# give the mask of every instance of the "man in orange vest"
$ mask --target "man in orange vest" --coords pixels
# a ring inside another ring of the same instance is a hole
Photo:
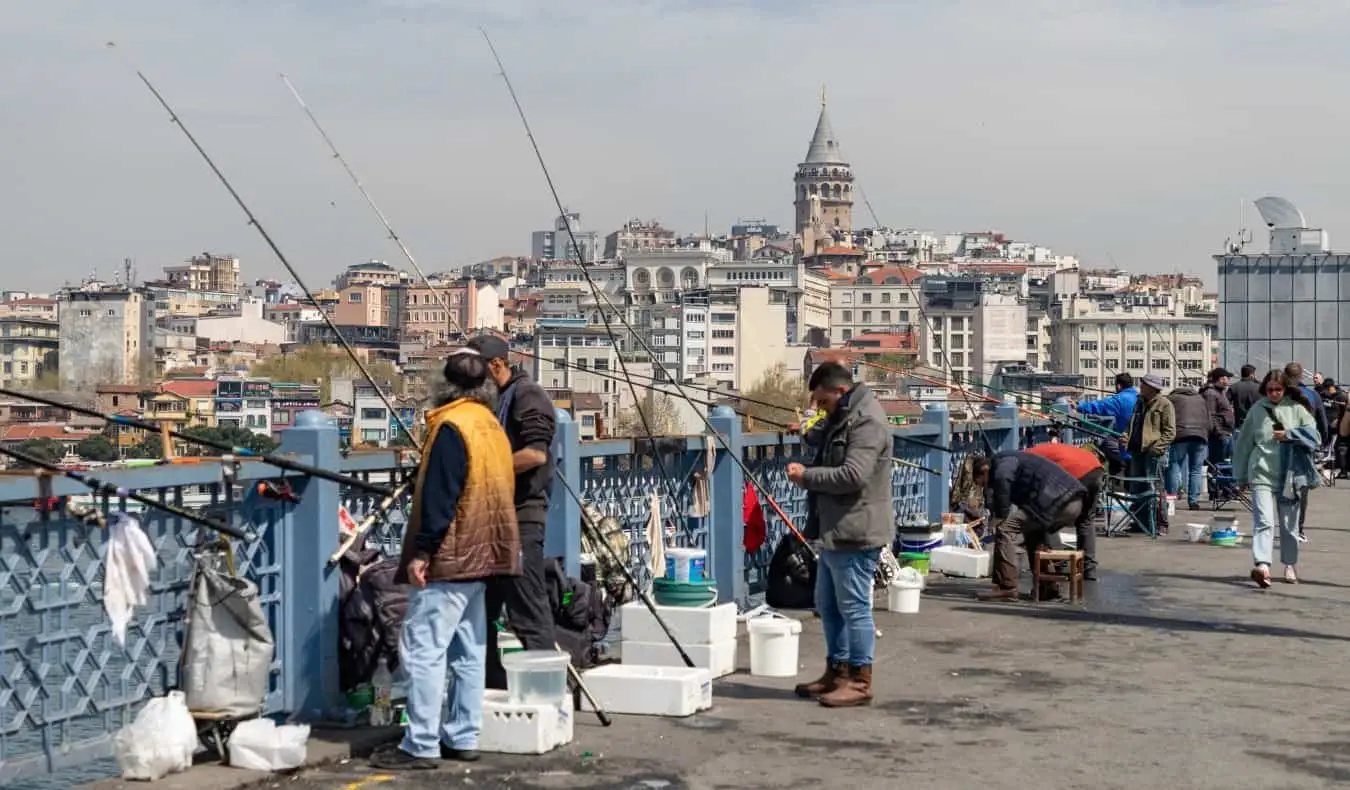
[[[1087,491],[1086,505],[1075,525],[1078,549],[1084,553],[1084,566],[1085,580],[1096,581],[1096,533],[1092,523],[1093,511],[1098,500],[1105,471],[1101,458],[1094,452],[1074,445],[1054,442],[1031,446],[1025,452],[1040,456],[1052,462],[1077,479]]]

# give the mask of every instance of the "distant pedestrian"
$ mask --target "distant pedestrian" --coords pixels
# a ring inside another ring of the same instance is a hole
[[[1232,373],[1221,367],[1215,369],[1208,374],[1206,385],[1200,391],[1209,408],[1212,420],[1209,438],[1209,462],[1216,465],[1229,462],[1232,450],[1232,437],[1237,425],[1235,410],[1228,394]]]
[[[1116,374],[1115,380],[1116,392],[1108,397],[1093,401],[1069,402],[1081,414],[1111,418],[1111,429],[1117,436],[1102,441],[1100,447],[1107,462],[1107,467],[1111,474],[1119,474],[1123,469],[1122,438],[1127,432],[1131,418],[1134,412],[1139,393],[1136,388],[1134,379],[1127,371]]]
[[[1089,504],[1086,500],[1087,490],[1068,471],[1049,459],[1029,452],[1002,452],[989,459],[981,457],[975,464],[976,482],[991,489],[989,507],[994,524],[993,588],[977,594],[979,600],[1018,600],[1020,593],[1020,570],[1016,550],[1017,537],[1021,537],[1029,563],[1034,563],[1038,551],[1049,543],[1060,530],[1076,524]],[[1047,589],[1043,593],[1057,594],[1055,590]]]
[[[1286,583],[1297,583],[1299,579],[1296,569],[1302,537],[1299,533],[1300,513],[1307,501],[1306,492],[1320,483],[1314,460],[1319,441],[1309,405],[1296,377],[1275,369],[1267,375],[1262,385],[1263,398],[1249,413],[1239,431],[1234,453],[1234,475],[1239,486],[1250,489],[1253,508],[1252,579],[1260,588],[1271,586],[1271,567],[1276,524],[1281,532],[1280,551]]]
[[[401,562],[394,581],[412,586],[400,641],[400,659],[407,676],[407,726],[399,747],[378,752],[370,760],[376,767],[387,770],[434,769],[442,759],[476,761],[484,700],[487,620],[484,604],[488,579],[520,573],[520,546],[514,503],[514,475],[509,441],[492,411],[498,397],[485,360],[470,348],[451,353],[444,368],[444,383],[426,416],[427,436],[416,479],[412,511],[403,536]],[[447,665],[453,680],[446,704]]]
[[[1176,496],[1184,487],[1189,508],[1194,512],[1200,509],[1200,492],[1204,484],[1205,463],[1209,455],[1209,442],[1214,419],[1210,408],[1208,399],[1191,387],[1176,387],[1167,396],[1173,407],[1176,424],[1176,435],[1169,449],[1168,471],[1166,489],[1169,495]]]
[[[1128,487],[1135,496],[1157,491],[1157,483],[1162,482],[1169,450],[1177,435],[1175,410],[1170,400],[1161,394],[1164,385],[1158,376],[1146,375],[1140,381],[1140,395],[1126,433],[1127,475],[1131,480]],[[1168,531],[1168,515],[1165,508],[1157,507],[1157,531],[1164,534]]]
[[[873,581],[883,547],[890,547],[895,535],[892,495],[892,441],[890,424],[879,401],[867,384],[855,383],[848,369],[837,363],[824,363],[813,372],[808,383],[815,402],[828,416],[812,430],[819,431],[819,451],[809,464],[790,463],[786,470],[789,481],[808,492],[808,511],[804,536],[821,544],[817,570],[815,600],[825,637],[826,665],[823,675],[813,682],[799,684],[793,689],[798,697],[815,698],[825,707],[850,707],[871,704],[876,630],[872,610]]]
[[[1075,525],[1077,549],[1084,553],[1085,580],[1095,581],[1097,577],[1096,532],[1092,522],[1094,510],[1098,502],[1106,471],[1100,457],[1090,450],[1068,444],[1056,443],[1044,443],[1027,448],[1027,453],[1045,458],[1055,463],[1075,478],[1086,489],[1085,506]]]
[[[1283,372],[1287,378],[1291,379],[1297,384],[1297,388],[1303,395],[1307,410],[1311,413],[1318,435],[1318,448],[1324,447],[1332,433],[1332,427],[1328,424],[1326,412],[1322,398],[1313,387],[1303,383],[1306,375],[1304,367],[1299,362],[1290,362],[1285,367]],[[1299,510],[1298,532],[1300,539],[1306,540],[1305,526],[1307,511],[1307,498],[1309,489],[1305,489],[1303,502]],[[1320,457],[1314,459],[1315,464],[1320,462]]]
[[[1234,422],[1237,427],[1243,425],[1250,410],[1261,398],[1260,389],[1260,382],[1256,377],[1257,368],[1250,364],[1245,364],[1240,369],[1241,377],[1239,381],[1232,383],[1228,389],[1227,393],[1234,408]]]
[[[525,650],[556,650],[555,621],[546,581],[545,528],[552,471],[551,447],[556,429],[556,411],[547,393],[524,373],[509,365],[509,344],[495,335],[483,334],[471,338],[466,345],[488,361],[490,377],[500,391],[495,412],[510,442],[515,479],[514,496],[522,553],[521,573],[515,577],[500,577],[489,584],[486,597],[488,617],[487,687],[506,690],[506,674],[501,662],[495,621],[505,606],[507,625]]]

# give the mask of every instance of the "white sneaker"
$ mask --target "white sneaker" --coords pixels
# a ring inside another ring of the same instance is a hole
[[[1294,566],[1285,566],[1283,576],[1284,583],[1293,584],[1298,584],[1299,580],[1296,572]]]

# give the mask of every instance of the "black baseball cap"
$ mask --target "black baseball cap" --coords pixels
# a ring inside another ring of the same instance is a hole
[[[482,334],[471,338],[465,346],[478,352],[480,356],[488,360],[498,359],[509,361],[510,348],[506,341],[494,335]]]

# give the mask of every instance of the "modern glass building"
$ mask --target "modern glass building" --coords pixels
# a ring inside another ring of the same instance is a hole
[[[1309,228],[1301,212],[1283,198],[1269,197],[1255,201],[1270,234],[1269,253],[1244,253],[1245,242],[1230,244],[1227,253],[1216,256],[1219,290],[1219,362],[1234,373],[1241,365],[1250,363],[1258,368],[1258,375],[1294,360],[1302,363],[1308,372],[1319,372],[1339,380],[1350,375],[1350,345],[1341,342],[1350,337],[1350,253],[1331,253],[1326,231]]]

